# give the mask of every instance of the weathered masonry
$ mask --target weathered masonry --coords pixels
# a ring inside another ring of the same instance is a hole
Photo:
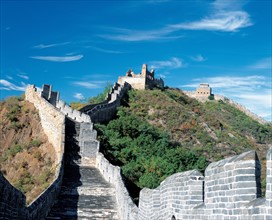
[[[125,82],[131,85],[132,88],[135,89],[140,90],[151,89],[155,87],[161,87],[161,89],[164,85],[164,81],[161,79],[156,79],[154,75],[155,73],[155,71],[154,70],[148,71],[147,64],[143,64],[142,67],[141,73],[137,74],[134,74],[134,73],[131,69],[127,71],[126,76],[121,76],[118,78],[118,82],[120,85],[124,85]]]
[[[196,92],[196,96],[201,97],[208,97],[212,94],[212,90],[210,86],[208,85],[210,84],[202,83],[201,83],[197,89]]]
[[[272,145],[267,154],[266,198],[261,198],[260,163],[255,151],[251,151],[210,164],[205,171],[205,177],[196,170],[174,174],[161,183],[159,187],[155,189],[144,189],[140,192],[139,209],[139,219],[142,220],[146,219],[163,220],[167,219],[171,220],[175,219],[220,220],[272,220],[272,214]]]

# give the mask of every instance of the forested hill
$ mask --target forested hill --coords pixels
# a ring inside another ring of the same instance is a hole
[[[262,164],[262,173],[265,174],[265,155],[268,148],[268,145],[272,143],[272,128],[271,124],[263,125],[255,121],[234,107],[222,101],[209,101],[202,103],[185,95],[181,90],[175,89],[165,89],[164,91],[158,90],[130,91],[127,100],[124,100],[124,106],[119,108],[116,119],[112,120],[106,125],[96,125],[99,135],[101,150],[111,162],[121,166],[123,175],[131,181],[141,188],[145,187],[154,188],[163,180],[168,176],[174,173],[191,169],[196,168],[203,171],[210,162],[217,161],[223,158],[232,156],[253,149],[257,151]]]

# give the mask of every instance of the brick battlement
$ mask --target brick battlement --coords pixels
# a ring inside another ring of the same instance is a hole
[[[272,145],[267,154],[267,178],[266,197],[261,199],[260,163],[255,151],[246,152],[240,155],[236,156],[212,163],[208,166],[205,172],[205,177],[196,170],[175,174],[169,177],[161,183],[159,187],[155,189],[143,189],[140,194],[139,211],[139,220],[150,219],[194,219],[225,220],[234,219],[232,220],[272,219],[272,190],[271,186],[272,182]]]

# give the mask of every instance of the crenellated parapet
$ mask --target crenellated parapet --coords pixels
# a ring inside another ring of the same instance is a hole
[[[183,211],[191,209],[202,202],[203,202],[203,185],[204,177],[200,172],[196,170],[179,173],[174,174],[162,182],[158,188],[154,189],[148,189],[144,188],[140,193],[139,204],[139,219],[143,220],[146,219],[169,219],[173,216],[178,217]]]
[[[96,166],[107,181],[115,186],[116,192],[116,199],[118,207],[118,213],[122,220],[137,220],[138,218],[138,208],[134,203],[131,198],[125,186],[121,175],[121,171],[120,167],[112,165],[104,156],[103,154],[99,153],[97,156],[96,162]]]
[[[53,146],[55,150],[57,158],[57,163],[60,163],[64,150],[64,133],[65,115],[56,109],[54,105],[53,105],[45,98],[43,94],[43,90],[41,91],[37,91],[36,87],[33,85],[29,85],[26,90],[25,95],[25,99],[30,102],[34,104],[35,108],[38,110],[42,126],[44,131],[48,138],[48,140]],[[58,93],[53,93],[56,94]]]
[[[95,159],[97,154],[99,150],[99,142],[96,140],[97,134],[96,130],[93,129],[93,123],[89,115],[77,110],[73,109],[67,104],[62,100],[60,98],[60,93],[52,90],[52,86],[44,84],[42,88],[41,95],[47,102],[50,105],[54,107],[54,109],[66,117],[66,121],[71,121],[70,123],[74,124],[73,126],[77,127],[76,133],[78,144],[80,148],[81,163],[87,165],[95,164]]]
[[[66,116],[76,121],[83,122],[91,122],[90,117],[87,115],[77,110],[71,108],[71,106],[66,103],[62,100],[60,98],[60,93],[52,90],[52,85],[44,84],[42,87],[41,93],[41,97],[42,97],[46,100],[52,105],[57,108]]]
[[[116,113],[117,109],[121,104],[121,100],[123,97],[131,87],[127,82],[122,85],[115,83],[112,88],[111,90],[106,97],[105,101],[101,102],[102,103],[88,105],[80,109],[80,111],[90,116],[92,122],[95,123],[101,123],[110,121],[114,116]]]
[[[205,169],[205,178],[197,171],[189,171],[172,175],[162,182],[158,188],[154,189],[143,189],[140,194],[139,205],[139,220],[149,219],[160,220],[169,219],[191,219],[200,220],[204,219],[215,220],[223,220],[232,219],[237,220],[272,219],[272,192],[271,188],[272,184],[272,146],[268,149],[267,157],[266,198],[261,198],[261,181],[260,179],[261,169],[259,160],[255,151],[246,152],[240,155],[236,156],[212,163]]]

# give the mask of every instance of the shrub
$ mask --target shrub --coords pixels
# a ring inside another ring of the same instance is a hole
[[[44,169],[46,170],[43,170],[38,179],[41,185],[43,185],[48,182],[49,178],[50,180],[51,173],[50,169],[46,168]]]
[[[14,119],[9,126],[10,129],[14,129],[15,131],[19,131],[18,130],[23,128],[23,124],[22,124],[18,121],[14,121]],[[17,120],[17,118],[15,119]]]
[[[214,100],[214,95],[211,95],[209,96],[208,97],[209,100]]]
[[[31,141],[30,144],[31,147],[39,147],[42,143],[43,142],[38,139],[35,139]]]
[[[11,159],[12,158],[18,153],[22,151],[23,151],[24,147],[23,146],[19,144],[14,144],[16,145],[13,145],[5,152],[3,158],[5,162],[7,159]]]
[[[39,161],[42,161],[43,158],[41,152],[39,151],[35,151],[33,154],[34,158],[35,158]]]

